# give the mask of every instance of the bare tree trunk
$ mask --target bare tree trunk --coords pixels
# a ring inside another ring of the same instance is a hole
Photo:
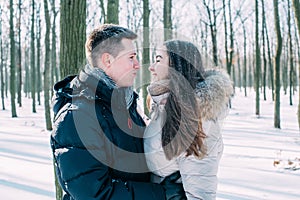
[[[284,96],[285,95],[287,94],[288,80],[288,57],[289,59],[288,50],[288,39],[287,37],[286,44],[287,45],[283,45],[283,49],[282,52],[284,52],[282,56],[284,58],[280,60],[282,61],[281,62],[280,66],[282,66],[281,74],[282,76],[282,84],[284,92]]]
[[[168,40],[172,38],[172,0],[164,0],[163,15],[164,31],[164,40]]]
[[[105,8],[104,1],[103,0],[99,0],[100,7],[102,15],[99,20],[101,23],[102,19],[103,17],[104,19],[104,23],[106,23],[107,16]]]
[[[298,35],[300,38],[300,1],[298,0],[293,0],[294,14],[295,16],[298,29]],[[298,84],[299,89],[298,90],[299,97],[298,100],[298,125],[300,130],[300,84]],[[298,80],[300,80],[300,60],[298,63],[298,69],[299,75]]]
[[[31,52],[30,56],[31,82],[31,88],[32,106],[32,112],[35,113],[36,113],[36,75],[35,58],[35,40],[34,35],[35,31],[34,27],[35,23],[34,15],[35,11],[35,0],[32,0],[32,6],[31,23],[31,43],[30,48],[31,46],[30,52]]]
[[[278,7],[278,2],[277,0],[273,0],[274,10],[275,28],[277,39],[277,46],[275,58],[275,106],[274,111],[275,109],[274,116],[274,127],[277,128],[281,128],[280,123],[280,59],[282,48],[282,39],[280,27],[280,21]]]
[[[208,37],[208,26],[209,25],[205,24],[205,42],[204,46],[205,52],[206,56],[205,54],[206,62],[206,66],[208,66],[208,41],[207,43]]]
[[[255,21],[256,19],[255,26],[255,50],[256,48],[255,55],[256,59],[255,76],[255,82],[256,100],[256,111],[255,113],[259,118],[260,114],[260,91],[259,93],[260,85],[261,67],[260,53],[259,36],[259,15],[258,4],[258,0],[255,0]]]
[[[50,66],[50,59],[51,59],[50,55],[51,51],[50,46],[50,32],[51,27],[50,16],[48,6],[48,0],[44,0],[44,8],[46,25],[45,44],[45,55],[44,74],[44,94],[45,112],[46,126],[47,130],[52,130],[52,126],[50,114],[50,109],[49,100],[50,102],[49,93],[49,80],[50,82],[49,75],[50,71],[48,66]],[[55,182],[56,196],[56,200],[62,200],[63,197],[62,190],[58,182],[56,174],[56,169],[53,161],[54,170]]]
[[[232,19],[231,4],[231,0],[228,1],[229,17],[229,23],[230,37],[230,41],[229,58],[229,63],[227,67],[229,69],[226,69],[231,71],[231,68],[233,68],[233,63],[234,47],[234,38],[233,23]]]
[[[143,55],[142,53],[143,58],[142,76],[143,76],[142,80],[143,80],[142,90],[143,102],[144,112],[147,116],[149,113],[149,111],[148,111],[146,102],[147,98],[147,88],[148,84],[150,81],[150,77],[148,71],[148,67],[150,63],[150,48],[149,50],[150,45],[149,36],[150,38],[149,21],[150,12],[149,5],[149,0],[144,0],[143,3]]]
[[[268,50],[267,50],[269,69],[269,74],[270,74],[269,76],[271,84],[272,95],[272,99],[274,102],[274,77],[273,64],[271,56],[271,51],[269,39],[267,27],[266,22],[265,25],[265,33],[266,37],[267,47]]]
[[[238,73],[238,86],[240,89],[241,92],[242,90],[242,79],[241,64],[240,54],[239,50],[238,45],[236,45],[237,47],[237,59]]]
[[[225,42],[224,40],[225,45],[224,43],[225,48],[225,52],[226,66],[227,72],[230,76],[231,72],[231,71],[229,67],[229,58],[228,53],[229,55],[228,50],[228,39],[227,41],[228,36],[227,38],[228,33],[227,28],[228,30],[227,25],[226,9],[226,4],[225,0],[223,0],[223,12],[224,24],[224,28]]]
[[[48,8],[48,0],[44,0],[44,8],[46,25],[45,44],[45,55],[44,74],[44,96],[45,112],[46,126],[47,130],[52,130],[52,126],[50,112],[50,106],[49,101],[50,103],[49,92],[49,77],[50,71],[48,66],[50,66],[50,32],[51,27],[50,16]]]
[[[226,4],[225,0],[223,0],[223,12],[224,20],[225,38],[225,48],[226,62],[226,66],[228,74],[231,75],[232,69],[233,56],[234,50],[234,39],[233,26],[231,10],[231,0],[228,0],[228,5],[229,23],[229,32],[230,46],[228,50],[228,41],[227,37],[228,33],[227,28],[226,8]]]
[[[294,67],[294,71],[293,78],[294,82],[293,89],[293,93],[294,95],[297,90],[298,92],[298,83],[300,80],[300,74],[299,72],[299,79],[298,79],[297,78],[297,67],[299,62],[299,67],[300,65],[300,44],[299,44],[300,42],[298,37],[299,37],[300,35],[298,36],[297,25],[296,25],[294,26],[293,27],[295,31],[294,32],[294,38],[295,42],[294,45],[295,43],[294,49],[295,55],[294,53],[295,58],[294,56],[294,61],[299,61],[297,64],[297,62],[293,63],[295,64]],[[294,22],[296,23],[295,20]],[[299,80],[299,81],[298,81],[296,80]],[[299,71],[300,72],[300,69]]]
[[[5,61],[6,59],[4,71],[5,77],[5,84],[6,82],[5,87],[5,97],[8,98],[8,82],[9,84],[8,77],[9,77],[8,74],[8,63],[7,65],[8,58],[7,60],[8,56],[8,52],[9,48],[7,48],[6,56]]]
[[[57,57],[56,50],[56,18],[58,13],[59,12],[55,10],[55,0],[51,0],[51,8],[53,16],[52,28],[51,31],[52,36],[51,40],[52,40],[51,46],[52,44],[51,57],[51,87],[53,86],[56,81],[57,83],[59,76],[58,78],[58,73],[56,61]],[[51,90],[51,97],[53,94],[53,90]]]
[[[248,86],[252,88],[253,86],[254,88],[253,83],[253,76],[254,68],[253,70],[254,66],[254,60],[253,55],[255,55],[255,54],[254,50],[253,50],[253,52],[251,51],[249,51],[248,56],[248,61],[249,59],[248,66]],[[252,44],[253,48],[254,49],[254,48],[254,44],[253,46]]]
[[[289,47],[289,64],[290,68],[289,75],[290,80],[289,83],[289,93],[290,99],[289,97],[290,105],[293,105],[293,95],[294,81],[295,83],[294,76],[294,59],[293,54],[294,56],[293,47],[292,37],[291,28],[291,9],[290,0],[288,0],[288,29]]]
[[[36,37],[37,43],[37,56],[36,54],[37,60],[37,65],[36,63],[37,68],[37,72],[36,77],[37,77],[36,81],[37,97],[38,105],[41,105],[41,100],[42,84],[41,75],[42,77],[41,70],[41,55],[40,57],[41,51],[41,25],[40,10],[41,4],[39,1],[38,5],[36,21],[37,21],[36,27],[37,25],[37,33]]]
[[[18,7],[19,14],[18,19],[18,30],[19,28],[18,35],[18,47],[17,51],[18,57],[17,55],[18,60],[17,67],[18,71],[17,76],[18,78],[17,97],[18,95],[17,100],[20,108],[21,106],[22,108],[22,93],[21,95],[22,87],[22,66],[21,61],[22,63],[21,48],[21,18],[22,10],[21,6],[22,4],[21,0],[19,0]]]
[[[60,2],[61,7],[60,10],[60,54],[59,58],[60,62],[61,78],[70,74],[77,74],[79,70],[82,66],[86,64],[85,50],[86,30],[86,0],[74,0],[70,1],[62,0]]]
[[[243,82],[244,92],[245,98],[247,95],[247,43],[246,30],[244,22],[245,21],[241,19],[242,23],[243,31],[243,38],[244,40],[243,45],[244,49],[243,54]]]
[[[215,0],[212,0],[213,5],[212,12],[209,6],[206,1],[207,0],[203,0],[202,2],[206,9],[209,19],[210,23],[209,24],[211,36],[212,42],[213,57],[213,61],[215,66],[218,66],[218,54],[217,37],[217,31],[216,24],[217,16],[217,12],[215,4]]]
[[[60,49],[59,56],[60,64],[59,68],[61,73],[61,77],[64,77],[70,74],[74,74],[78,73],[79,69],[82,65],[86,63],[85,51],[86,29],[86,1],[82,0],[75,0],[71,1],[61,0],[60,3]],[[62,200],[62,190],[59,184],[55,175],[56,199],[58,200]],[[45,71],[44,86],[45,87],[44,91],[48,93],[49,91],[49,86],[46,80],[49,82],[49,72]],[[45,70],[50,63],[49,50],[45,49],[48,53],[45,62]],[[48,22],[48,28],[50,32],[50,16]],[[49,98],[46,103],[49,105]],[[46,6],[47,1],[48,0],[44,0]],[[50,127],[50,119],[49,121],[49,129]],[[49,46],[46,48],[50,48]]]
[[[1,58],[0,67],[0,73],[1,89],[1,98],[2,106],[2,110],[5,110],[4,95],[4,75],[3,73],[4,63],[3,59],[4,61],[3,51],[4,53],[3,49],[2,40],[2,22],[0,19],[0,50],[1,55],[0,60]],[[2,9],[0,5],[0,17],[2,20]]]
[[[107,6],[107,10],[106,21],[105,19],[106,23],[120,24],[119,23],[119,0],[108,0]]]
[[[263,46],[262,44],[263,58],[263,84],[262,82],[263,86],[263,90],[264,100],[267,100],[266,93],[266,86],[267,82],[266,84],[267,72],[267,65],[266,52],[265,35],[265,11],[264,0],[261,0],[262,4],[262,38]]]
[[[25,52],[25,64],[24,62],[25,68],[25,79],[24,88],[25,96],[28,97],[29,97],[31,83],[29,82],[31,81],[30,78],[29,62],[30,56],[29,57],[30,49],[29,47],[26,47]]]
[[[1,71],[0,72],[1,88],[1,96],[2,110],[5,110],[5,106],[4,99],[5,99],[4,94],[4,80],[3,67],[4,69],[3,62],[3,58],[2,54],[3,54],[2,44],[2,40],[0,41],[1,45],[0,43],[1,51],[1,61],[0,66],[1,64],[0,69]]]
[[[14,24],[13,20],[14,14],[13,4],[13,0],[10,0],[10,33],[9,31],[10,39],[10,85],[11,103],[11,114],[13,118],[16,117],[17,117],[16,106],[15,98],[16,90],[16,74],[15,67],[16,69],[15,56],[15,48],[14,29]]]

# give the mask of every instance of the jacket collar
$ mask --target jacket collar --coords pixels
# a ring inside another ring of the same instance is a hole
[[[231,80],[228,74],[222,70],[213,69],[205,71],[205,80],[198,83],[195,90],[198,97],[198,105],[200,106],[201,114],[201,118],[204,120],[214,120],[220,118],[225,117],[229,102],[230,99],[233,95],[233,85]]]
[[[138,96],[134,92],[132,87],[118,87],[115,83],[110,77],[106,75],[104,71],[99,68],[95,68],[88,65],[86,65],[86,67],[79,73],[78,78],[81,84],[87,86],[86,90],[82,90],[88,98],[94,99],[100,99],[109,102],[113,99],[117,99],[117,102],[121,102],[126,101],[124,103],[128,109],[136,99]]]

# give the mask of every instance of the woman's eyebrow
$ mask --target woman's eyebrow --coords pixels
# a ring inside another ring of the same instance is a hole
[[[156,58],[164,58],[160,55],[156,55]]]

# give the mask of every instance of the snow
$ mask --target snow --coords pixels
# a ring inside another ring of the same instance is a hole
[[[298,158],[300,158],[300,136],[297,119],[298,92],[293,97],[293,106],[289,105],[289,96],[282,94],[281,99],[281,129],[273,128],[273,116],[274,104],[269,93],[266,101],[261,100],[260,107],[262,112],[258,118],[255,114],[255,94],[253,90],[248,89],[248,96],[244,97],[243,92],[236,88],[236,94],[232,101],[232,107],[223,125],[223,135],[225,146],[219,169],[219,182],[217,200],[260,200],[264,199],[273,200],[300,200],[300,172]],[[11,118],[11,114],[8,99],[6,99],[6,110],[0,110],[0,150],[0,189],[1,199],[10,200],[24,199],[41,200],[55,200],[54,176],[51,151],[49,143],[50,132],[45,130],[44,113],[42,106],[37,105],[37,113],[31,113],[31,100],[23,97],[23,108],[17,108],[18,118]],[[293,161],[294,171],[292,165],[288,165],[288,160]],[[274,166],[275,160],[280,160],[279,164]]]
[[[46,200],[55,199],[54,176],[49,140],[50,132],[45,131],[44,118],[44,112],[42,106],[37,106],[37,113],[33,114],[31,112],[31,100],[28,99],[24,99],[24,104],[22,108],[18,108],[18,118],[11,118],[11,114],[10,110],[0,110],[0,134],[1,138],[0,143],[0,160],[1,158],[0,167],[0,189],[1,199],[9,200],[24,199],[29,199]]]
[[[261,100],[260,107],[261,108],[260,117],[255,116],[255,94],[252,90],[248,97],[244,97],[242,92],[236,89],[237,93],[233,100],[231,109],[229,115],[224,123],[223,132],[225,147],[219,170],[219,178],[218,199],[243,200],[264,199],[277,200],[286,199],[290,200],[295,199],[300,199],[300,170],[285,169],[287,166],[288,159],[293,160],[300,157],[300,135],[297,120],[297,116],[298,94],[293,95],[294,105],[289,105],[289,96],[282,94],[281,99],[281,129],[273,128],[274,104],[269,93],[266,101]],[[280,159],[283,165],[273,166],[275,159]]]

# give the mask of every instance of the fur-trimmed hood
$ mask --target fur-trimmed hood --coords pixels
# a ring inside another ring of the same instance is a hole
[[[204,120],[215,120],[223,118],[227,112],[230,98],[233,96],[233,85],[231,80],[229,76],[226,72],[222,70],[211,69],[205,71],[205,80],[199,83],[196,88],[196,93],[198,97],[198,102],[200,107],[201,113],[201,118]]]

